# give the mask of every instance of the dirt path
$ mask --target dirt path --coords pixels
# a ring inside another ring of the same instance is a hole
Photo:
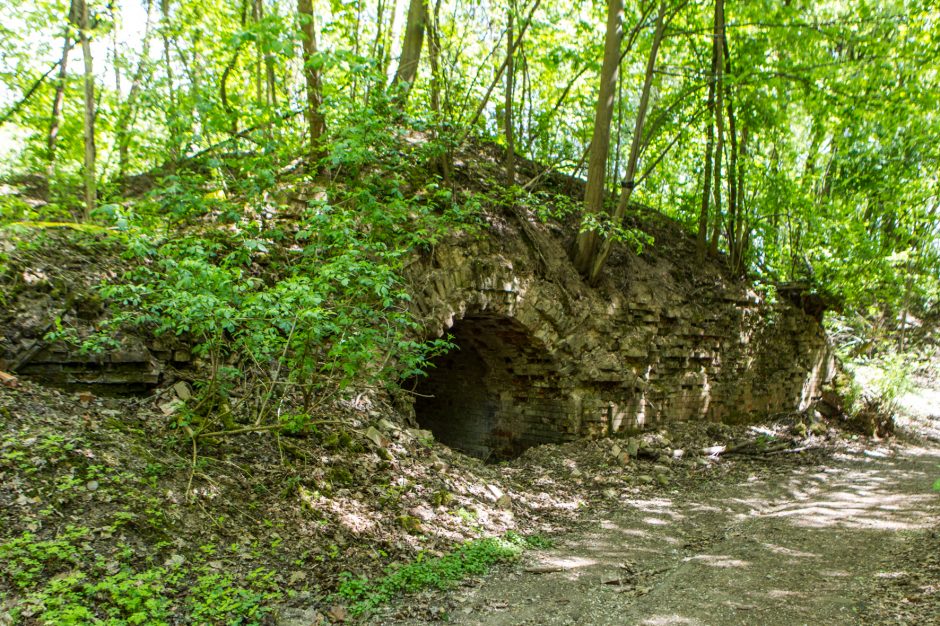
[[[532,554],[522,564],[489,577],[481,585],[454,591],[446,598],[424,598],[446,606],[451,623],[497,625],[544,624],[709,624],[856,624],[863,620],[879,579],[896,575],[901,566],[891,561],[903,548],[926,537],[940,520],[940,497],[930,488],[940,471],[940,449],[897,447],[868,450],[856,449],[837,452],[822,465],[802,466],[785,465],[738,479],[688,485],[645,499],[624,498],[620,505],[597,513],[583,532],[575,533],[552,549]]]

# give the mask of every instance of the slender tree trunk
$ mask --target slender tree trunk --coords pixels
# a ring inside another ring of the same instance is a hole
[[[111,36],[112,49],[111,64],[114,73],[115,87],[115,91],[119,97],[122,92],[122,75],[121,60],[119,56],[118,33],[118,28],[112,28],[110,32]],[[114,3],[109,3],[107,7],[109,18],[112,24],[118,24]]]
[[[85,94],[84,117],[84,171],[85,203],[83,218],[88,221],[97,201],[96,178],[96,155],[94,130],[95,122],[95,101],[93,63],[90,41],[90,24],[87,0],[79,0],[81,4],[80,31],[80,38],[84,59],[84,90]]]
[[[441,0],[436,0],[433,13],[428,25],[429,30],[428,43],[428,51],[429,61],[431,68],[431,83],[430,102],[432,111],[435,117],[435,123],[440,124],[442,120],[441,101],[441,85],[442,81],[440,73],[440,44],[438,32],[438,23]]]
[[[266,103],[263,94],[263,80],[262,78],[264,61],[263,44],[263,37],[259,36],[256,40],[256,52],[254,66],[255,100],[260,107]],[[252,4],[252,19],[255,24],[259,25],[263,18],[263,7],[262,0],[254,0]]]
[[[505,166],[507,181],[510,186],[515,183],[515,150],[513,126],[514,122],[513,118],[514,66],[514,49],[513,45],[514,33],[514,19],[515,3],[511,1],[508,9],[507,28],[507,62],[506,75],[504,129],[507,147]]]
[[[717,134],[714,163],[714,215],[710,246],[712,253],[717,253],[722,221],[721,206],[721,176],[723,161],[724,142],[723,95],[724,88],[723,81],[723,71],[724,65],[723,56],[724,20],[724,7],[723,0],[715,0],[714,34],[717,44],[716,73],[716,96],[715,119]]]
[[[228,81],[231,74],[236,68],[244,43],[239,43],[232,52],[232,56],[225,67],[219,80],[219,92],[220,100],[230,126],[230,134],[234,137],[239,136],[239,120],[238,111],[229,103],[228,92]],[[243,29],[246,27],[247,21],[249,0],[245,0],[242,5],[240,24]]]
[[[145,70],[149,63],[150,47],[152,0],[147,0],[146,7],[147,14],[140,58],[132,80],[131,87],[118,120],[115,133],[119,156],[118,165],[118,174],[119,180],[124,180],[126,174],[130,139],[128,130],[133,123],[136,113],[136,106]]]
[[[708,240],[708,218],[711,187],[714,134],[715,99],[717,62],[718,53],[717,48],[717,39],[713,38],[710,74],[707,101],[706,143],[704,161],[702,203],[698,223],[697,246],[697,257],[700,263],[704,261]]]
[[[624,104],[623,89],[624,77],[622,73],[618,76],[616,101],[617,105],[616,134],[616,141],[613,149],[614,161],[607,178],[609,187],[608,192],[611,198],[616,196],[616,186],[619,176],[621,166],[624,116]]]
[[[724,95],[726,102],[730,148],[727,179],[728,191],[727,231],[726,233],[732,272],[736,272],[739,261],[741,241],[739,240],[741,215],[739,192],[738,167],[738,154],[739,150],[737,126],[734,108],[733,91],[727,80],[728,76],[732,75],[732,65],[725,31],[722,44],[725,63],[724,84]]]
[[[256,85],[256,95],[259,105],[264,104],[270,107],[277,105],[275,65],[273,55],[264,49],[267,35],[263,34],[257,38]],[[253,18],[256,24],[260,24],[264,19],[264,7],[263,0],[254,0],[253,7]],[[262,97],[262,90],[265,95]],[[262,72],[264,76],[262,81]],[[261,88],[264,83],[264,89]]]
[[[472,127],[476,124],[486,107],[494,89],[500,81],[507,66],[508,55],[503,61],[499,67],[484,96],[467,126]],[[519,46],[531,22],[535,12],[540,5],[541,0],[535,0],[525,20],[522,24],[519,33],[516,37],[512,47],[513,51]]]
[[[360,44],[362,25],[362,6],[363,0],[356,0],[355,4],[356,16],[353,38],[353,53],[355,57],[359,58],[361,44]],[[356,102],[358,97],[358,83],[359,77],[358,73],[354,73],[352,79],[350,90],[350,98],[352,102]]]
[[[391,90],[395,92],[394,96],[399,107],[403,108],[407,101],[409,92],[415,81],[419,65],[428,13],[427,0],[410,0],[401,54],[398,68],[390,86]]]
[[[163,59],[167,76],[169,105],[167,113],[167,122],[170,130],[169,145],[169,159],[171,163],[175,163],[179,160],[181,151],[180,138],[179,104],[177,98],[174,73],[171,56],[171,44],[168,29],[170,18],[170,0],[160,0],[160,10],[164,28],[161,29],[161,36],[163,44]]]
[[[596,107],[594,127],[588,161],[588,171],[584,202],[584,213],[597,215],[604,211],[605,182],[610,141],[610,130],[613,113],[614,97],[618,81],[620,57],[620,48],[623,36],[623,28],[624,4],[623,0],[608,0],[608,13],[605,39],[604,58],[602,63],[600,89]],[[577,236],[572,253],[572,260],[576,269],[582,274],[587,275],[598,247],[599,235],[594,229],[580,231]]]
[[[736,207],[735,244],[735,253],[733,257],[732,273],[741,274],[744,270],[744,263],[749,245],[750,237],[749,217],[745,200],[745,170],[744,165],[747,155],[749,132],[748,127],[744,126],[741,131],[741,136],[735,168]]]
[[[644,143],[643,138],[644,125],[648,110],[653,77],[658,53],[665,30],[666,3],[662,2],[659,7],[654,34],[645,74],[645,78],[638,107],[637,116],[624,178],[620,198],[612,220],[613,224],[618,226],[623,223],[636,182],[635,180],[641,147]],[[588,277],[589,284],[596,284],[612,248],[613,239],[607,238],[601,242],[597,253],[592,261]]]
[[[390,6],[385,7],[390,10],[388,27],[383,34],[383,40],[382,47],[384,54],[381,60],[381,78],[382,82],[380,87],[384,89],[388,78],[389,70],[392,60],[393,39],[398,31],[398,12],[399,0],[392,0]]]
[[[303,62],[307,96],[306,116],[310,138],[310,157],[313,163],[318,164],[324,154],[322,142],[326,127],[325,118],[321,110],[322,98],[322,87],[320,73],[316,65],[317,45],[312,0],[298,0],[298,10],[303,36]]]
[[[55,154],[64,101],[64,95],[67,79],[67,64],[70,51],[73,45],[71,38],[71,28],[80,21],[78,6],[76,0],[71,0],[63,40],[63,49],[61,57],[53,101],[49,132],[47,138],[47,156],[48,160],[47,181],[51,181],[55,168]]]
[[[433,13],[429,22],[428,53],[431,70],[431,106],[435,119],[433,129],[434,140],[440,140],[440,130],[445,122],[444,113],[442,109],[441,95],[443,79],[440,64],[441,45],[440,41],[439,20],[441,0],[436,0]],[[452,157],[449,147],[437,160],[435,164],[441,175],[446,186],[450,186],[452,181]]]
[[[376,15],[376,33],[371,47],[370,58],[375,61],[379,70],[380,70],[380,76],[385,76],[381,72],[383,66],[384,46],[384,38],[383,33],[385,4],[385,0],[377,0]],[[372,86],[371,82],[366,85],[366,101],[368,101]],[[381,84],[384,84],[384,77]]]

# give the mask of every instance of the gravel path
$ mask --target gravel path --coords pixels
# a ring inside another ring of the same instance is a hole
[[[490,625],[561,624],[737,625],[854,624],[864,621],[877,586],[910,565],[891,561],[906,548],[927,538],[940,522],[940,497],[930,487],[940,472],[940,449],[896,445],[872,449],[844,449],[817,466],[786,465],[725,481],[694,483],[644,499],[627,499],[594,516],[584,531],[573,533],[552,549],[529,554],[523,563],[492,575],[480,585],[459,589],[444,597],[427,596],[411,600],[446,607],[450,623]]]

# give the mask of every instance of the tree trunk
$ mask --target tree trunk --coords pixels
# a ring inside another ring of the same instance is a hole
[[[94,131],[95,121],[95,104],[93,62],[91,51],[89,25],[89,12],[86,0],[79,0],[81,4],[81,13],[79,26],[81,43],[84,59],[84,91],[85,95],[84,110],[84,178],[85,204],[83,218],[87,221],[96,205],[97,198],[96,187],[96,156]]]
[[[429,22],[429,37],[428,44],[429,60],[431,68],[431,106],[434,116],[433,135],[435,140],[440,140],[440,130],[444,122],[444,113],[442,108],[441,95],[443,80],[440,64],[441,47],[439,29],[439,20],[441,0],[436,0],[433,13]],[[452,156],[449,148],[436,159],[435,166],[442,176],[445,186],[450,186],[452,181]]]
[[[736,272],[741,251],[740,231],[742,218],[739,198],[738,155],[739,150],[737,126],[734,108],[733,92],[727,81],[727,76],[732,75],[732,65],[725,32],[722,43],[725,66],[724,96],[727,100],[728,130],[730,142],[730,150],[727,179],[728,183],[728,214],[726,235],[728,242],[729,258],[732,272]]]
[[[718,53],[717,48],[717,39],[713,38],[710,75],[707,100],[707,110],[706,141],[703,178],[703,192],[700,213],[698,223],[697,246],[697,257],[700,263],[704,261],[708,238],[708,222],[709,204],[711,192],[711,181],[713,164],[715,99],[716,78]]]
[[[750,241],[750,222],[745,201],[745,172],[744,163],[746,162],[749,133],[747,125],[742,127],[740,143],[735,171],[736,185],[736,211],[737,219],[735,235],[735,252],[733,256],[732,273],[739,274],[744,274],[744,264]]]
[[[646,69],[644,82],[638,107],[637,116],[624,178],[622,192],[612,220],[613,224],[618,226],[622,224],[635,186],[635,179],[643,138],[644,125],[649,106],[649,102],[657,55],[665,30],[666,2],[659,5],[654,36]],[[596,284],[605,263],[610,254],[612,246],[612,238],[606,238],[601,242],[598,252],[592,261],[588,277],[589,284]]]
[[[176,95],[175,81],[171,56],[171,48],[170,37],[168,33],[169,29],[164,27],[161,36],[163,43],[163,60],[167,76],[169,104],[167,115],[170,130],[169,145],[169,159],[172,164],[177,162],[181,155],[181,148],[179,140],[179,108]],[[170,24],[170,0],[160,0],[160,8],[162,20],[167,28]]]
[[[506,160],[505,164],[507,181],[510,186],[515,183],[515,151],[513,126],[514,122],[513,117],[514,67],[514,49],[513,45],[514,33],[514,17],[515,3],[511,1],[508,11],[507,38],[507,63],[506,76],[504,130],[507,145]]]
[[[298,0],[298,10],[303,36],[303,62],[307,96],[306,116],[310,138],[310,156],[315,166],[319,171],[319,161],[324,157],[322,142],[326,127],[324,115],[321,110],[322,98],[322,87],[320,73],[316,65],[317,45],[312,0]]]
[[[723,0],[715,0],[714,35],[717,47],[716,70],[716,94],[715,121],[717,132],[717,136],[714,161],[714,216],[710,246],[713,253],[717,253],[722,220],[721,209],[721,174],[723,162],[724,137],[723,100],[722,96],[724,91],[723,78],[724,63],[723,58],[724,18],[724,7]]]
[[[396,92],[394,96],[397,105],[403,108],[408,99],[408,95],[416,77],[423,45],[425,26],[427,19],[427,0],[410,0],[402,49],[398,68],[390,86],[391,90]]]
[[[507,66],[508,56],[502,62],[469,123],[467,125],[468,129],[465,133],[469,133],[471,128],[476,124],[485,109],[493,90],[500,80]],[[513,53],[524,37],[526,31],[531,23],[533,17],[542,0],[535,0],[514,41],[512,47]]]
[[[49,132],[47,138],[47,154],[48,162],[47,181],[51,181],[55,167],[55,154],[64,101],[64,94],[67,78],[67,65],[69,53],[72,47],[71,32],[72,27],[78,23],[80,19],[78,6],[75,0],[71,0],[67,22],[65,27],[63,48],[53,101]]]
[[[353,54],[357,59],[360,55],[360,51],[361,45],[360,43],[362,26],[362,6],[363,0],[356,0],[355,4],[356,18],[354,26],[353,43]],[[358,98],[358,90],[359,72],[353,74],[350,90],[350,100],[355,103]]]
[[[115,132],[119,155],[118,166],[118,178],[123,181],[126,175],[130,139],[128,131],[134,120],[136,113],[136,103],[139,95],[145,69],[149,63],[150,51],[151,20],[152,0],[147,0],[146,7],[147,14],[140,58],[132,80],[131,87],[118,120]]]
[[[263,37],[256,37],[256,52],[254,64],[255,99],[259,107],[264,104],[263,94],[262,79],[263,56],[262,43]],[[261,0],[254,0],[252,4],[252,19],[255,25],[259,25],[263,17],[263,8]]]
[[[603,205],[605,190],[606,168],[610,144],[610,130],[613,113],[614,99],[619,73],[620,54],[623,32],[624,0],[609,0],[604,55],[601,72],[600,89],[596,107],[594,127],[588,161],[588,171],[584,202],[584,214],[598,214],[604,211]],[[584,275],[588,274],[598,246],[599,236],[595,229],[580,231],[577,236],[572,254],[572,260],[576,269]]]

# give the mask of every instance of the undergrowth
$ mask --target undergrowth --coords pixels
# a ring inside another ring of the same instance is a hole
[[[493,565],[514,561],[527,549],[546,547],[551,544],[545,539],[537,536],[525,537],[510,531],[502,537],[495,537],[472,540],[443,556],[427,558],[422,554],[411,564],[389,566],[382,577],[373,581],[361,576],[357,577],[347,572],[342,575],[341,582],[335,595],[337,601],[344,601],[352,615],[361,615],[388,602],[398,595],[432,588],[443,590],[470,576],[485,574]]]
[[[182,558],[171,558],[159,566],[127,545],[113,558],[106,558],[92,550],[93,531],[85,527],[68,526],[53,539],[41,540],[28,531],[0,545],[0,579],[17,590],[17,601],[7,607],[12,621],[32,620],[40,624],[69,626],[83,624],[164,626],[187,616],[193,623],[243,625],[260,624],[272,605],[281,595],[274,581],[274,572],[260,567],[240,579],[231,574],[217,571],[212,563],[197,562],[187,566]],[[0,594],[0,608],[4,598]]]

